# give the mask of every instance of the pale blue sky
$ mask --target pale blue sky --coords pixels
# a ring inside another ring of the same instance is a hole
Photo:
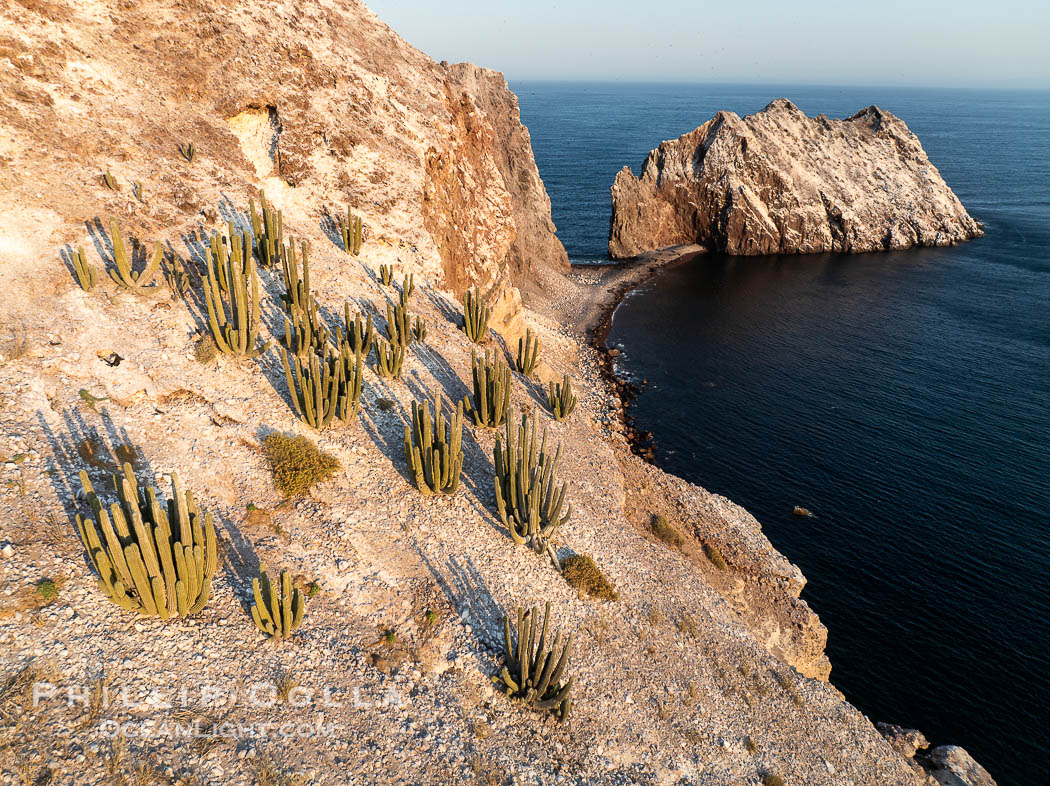
[[[1046,0],[880,0],[751,0],[711,3],[694,0],[572,0],[528,2],[465,0],[366,0],[371,8],[408,41],[437,60],[468,61],[503,71],[509,79],[611,79],[859,85],[989,87],[1050,87],[1050,2]]]

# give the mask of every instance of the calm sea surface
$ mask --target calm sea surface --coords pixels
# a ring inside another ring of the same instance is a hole
[[[616,313],[609,342],[622,350],[622,372],[649,382],[631,409],[639,427],[654,433],[658,466],[737,501],[756,515],[773,544],[801,567],[810,581],[804,594],[828,628],[833,682],[869,717],[920,729],[935,743],[965,746],[1004,785],[1050,783],[1050,93],[825,87],[514,83],[562,240],[574,262],[604,262],[609,218],[609,186],[622,165],[638,170],[649,148],[694,128],[722,108],[749,114],[784,95],[808,114],[845,117],[873,103],[900,116],[919,137],[934,164],[987,232],[986,238],[952,248],[853,256],[747,257],[699,256],[668,269],[626,299]],[[811,520],[790,515],[795,504],[815,512]]]

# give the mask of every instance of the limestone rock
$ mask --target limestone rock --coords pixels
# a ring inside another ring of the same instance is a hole
[[[996,782],[987,771],[969,755],[965,749],[954,745],[945,745],[934,748],[928,755],[927,769],[934,780],[941,786],[996,786]]]
[[[778,99],[756,114],[743,117],[723,110],[700,127],[651,151],[638,178],[625,166],[613,182],[609,254],[618,259],[682,243],[698,242],[713,251],[739,255],[896,250],[916,246],[943,246],[983,236],[982,224],[972,218],[929,160],[919,141],[901,119],[873,105],[844,120],[807,116],[786,99]]]

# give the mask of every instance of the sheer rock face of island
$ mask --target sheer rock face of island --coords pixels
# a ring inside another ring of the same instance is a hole
[[[777,99],[760,112],[744,117],[723,110],[702,126],[649,152],[639,178],[626,167],[617,174],[612,190],[609,254],[616,259],[683,243],[699,243],[712,251],[741,255],[897,250],[915,246],[943,246],[983,236],[982,224],[971,217],[928,158],[916,136],[894,115],[872,106],[844,120],[806,116],[787,99]]]

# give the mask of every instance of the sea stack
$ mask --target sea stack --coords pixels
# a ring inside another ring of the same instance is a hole
[[[683,243],[697,243],[712,251],[740,255],[899,250],[914,246],[943,246],[983,236],[982,224],[971,217],[928,158],[919,140],[901,119],[873,105],[843,120],[807,116],[783,97],[755,114],[743,117],[723,110],[698,128],[674,140],[665,141],[649,153],[638,177],[627,166],[617,174],[612,189],[609,253],[614,258],[625,258]]]

